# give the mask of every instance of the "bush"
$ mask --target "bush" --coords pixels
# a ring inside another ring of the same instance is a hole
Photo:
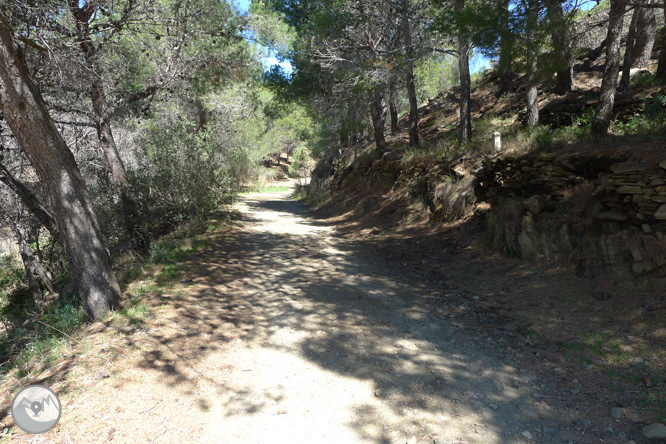
[[[235,191],[240,178],[246,173],[247,160],[241,150],[234,150],[224,153],[217,149],[211,136],[205,132],[195,133],[188,124],[166,127],[156,127],[148,131],[143,141],[146,155],[142,162],[142,169],[132,172],[132,188],[138,191],[143,229],[151,233],[159,233],[166,227],[173,227],[192,217],[206,215],[218,208],[225,198]]]
[[[330,193],[324,185],[309,185],[297,184],[291,198],[296,200],[300,200],[306,203],[307,205],[316,207],[322,204],[330,198]]]
[[[293,178],[303,177],[303,176],[307,175],[307,166],[308,154],[305,147],[299,147],[294,151],[293,156],[293,161],[289,168],[289,176]]]

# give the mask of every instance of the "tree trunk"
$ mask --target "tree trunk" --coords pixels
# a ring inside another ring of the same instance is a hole
[[[634,46],[632,56],[632,68],[646,68],[649,66],[657,30],[655,13],[653,8],[639,8],[634,11],[634,14],[638,14]]]
[[[398,111],[396,101],[396,90],[395,79],[391,74],[391,79],[389,85],[389,103],[391,126],[391,134],[393,135],[398,134],[399,130]]]
[[[460,144],[464,143],[470,140],[472,135],[471,112],[471,82],[469,66],[469,60],[470,46],[469,37],[463,24],[458,24],[458,50],[459,54],[458,61],[458,65],[460,77],[460,116],[459,139]],[[462,14],[464,7],[464,0],[456,0],[455,4],[456,14]]]
[[[0,163],[0,181],[4,183],[18,196],[22,203],[41,224],[44,225],[56,242],[61,243],[60,238],[60,234],[56,223],[49,211],[44,207],[36,196],[23,184],[19,181],[8,171],[4,165]]]
[[[375,95],[371,104],[370,110],[374,133],[376,146],[376,150],[382,155],[386,150],[386,143],[384,133],[387,115],[387,111],[383,93],[378,91]]]
[[[608,32],[606,40],[606,63],[602,80],[601,93],[598,106],[592,121],[591,130],[593,136],[600,138],[607,135],[614,104],[619,67],[620,53],[620,47],[623,21],[625,12],[626,0],[611,0],[610,5],[610,12]]]
[[[512,70],[513,52],[515,37],[511,30],[509,4],[508,0],[503,0],[501,5],[500,28],[499,68],[500,82],[500,87],[499,94],[501,95],[513,91],[513,74]]]
[[[410,146],[415,147],[419,145],[418,122],[418,105],[416,93],[413,60],[413,52],[411,32],[409,20],[409,4],[408,0],[402,0],[401,5],[401,25],[405,47],[405,53],[407,58],[406,69],[406,79],[409,104],[409,134]]]
[[[79,7],[81,3],[77,0],[69,0],[70,11],[75,21],[78,45],[84,57],[89,73],[90,88],[89,92],[95,116],[95,122],[100,145],[111,173],[113,183],[120,188],[129,187],[129,183],[124,165],[119,155],[110,124],[110,110],[104,89],[104,85],[99,66],[99,49],[94,46],[90,36],[89,21],[96,11],[96,7],[86,3],[83,7]]]
[[[638,8],[633,11],[628,34],[626,38],[625,49],[622,68],[622,75],[620,81],[619,90],[624,92],[629,90],[630,86],[630,77],[632,64],[632,60],[634,52],[634,45],[636,37],[638,18],[640,14],[640,8]]]
[[[5,117],[19,145],[30,161],[43,185],[61,236],[62,243],[81,298],[89,316],[94,319],[100,318],[119,303],[121,296],[119,287],[111,268],[111,263],[87,189],[73,156],[49,115],[39,92],[29,76],[27,68],[15,46],[8,22],[0,12],[0,102]]]
[[[536,80],[538,49],[536,38],[536,30],[538,18],[538,6],[535,0],[530,0],[528,10],[527,37],[527,73],[526,77],[527,99],[527,126],[534,127],[538,125],[539,121],[538,90]]]
[[[656,76],[658,79],[662,80],[666,79],[666,25],[662,26],[661,34],[662,38],[661,39],[662,46],[660,50],[660,54]],[[666,23],[666,3],[663,10],[664,20]]]
[[[136,250],[141,251],[147,250],[149,243],[148,234],[140,227],[138,206],[132,193],[125,167],[119,154],[110,123],[112,113],[104,89],[104,85],[99,66],[99,48],[95,47],[90,37],[89,21],[96,8],[87,4],[82,8],[77,0],[69,0],[69,7],[75,22],[79,47],[85,59],[90,77],[90,96],[95,116],[95,122],[99,143],[110,171],[112,181],[120,195],[121,207],[126,234]]]
[[[553,46],[557,59],[557,68],[555,93],[559,95],[564,95],[572,91],[574,87],[573,68],[574,63],[571,48],[571,43],[568,39],[567,24],[565,20],[561,0],[549,0],[548,9],[548,13],[550,17],[552,31],[551,35]]]
[[[19,253],[23,262],[25,271],[26,279],[31,297],[39,311],[42,312],[44,303],[44,298],[35,270],[35,265],[36,259],[29,247],[18,227],[10,217],[0,207],[0,217],[10,228],[15,238],[19,248]],[[52,283],[50,288],[53,288]]]

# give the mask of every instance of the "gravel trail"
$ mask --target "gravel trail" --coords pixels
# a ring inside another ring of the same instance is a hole
[[[584,442],[580,434],[568,431],[558,407],[549,407],[547,394],[558,394],[555,386],[519,367],[511,354],[516,345],[512,335],[465,326],[456,316],[456,298],[448,298],[443,282],[431,283],[410,273],[407,267],[395,267],[357,242],[345,240],[331,228],[310,216],[303,205],[289,199],[290,192],[244,195],[234,206],[241,216],[240,227],[216,234],[212,245],[179,264],[178,278],[139,300],[149,308],[149,316],[119,317],[91,326],[81,349],[33,381],[48,380],[66,406],[57,429],[38,437],[18,433],[16,443],[86,443],[329,444],[373,443],[378,444],[484,444]]]
[[[212,354],[199,365],[212,369],[222,360],[231,364],[224,386],[210,406],[210,442],[243,443],[469,443],[559,442],[555,431],[563,429],[552,409],[535,398],[537,378],[509,365],[497,351],[506,345],[502,339],[481,336],[429,309],[424,300],[444,296],[443,290],[429,287],[424,281],[413,282],[399,270],[391,270],[361,247],[338,237],[332,228],[317,223],[300,203],[289,200],[289,192],[247,195],[235,205],[243,215],[243,230],[232,253],[243,271],[234,280],[214,288],[232,305],[236,327],[243,330],[236,344],[222,355]]]

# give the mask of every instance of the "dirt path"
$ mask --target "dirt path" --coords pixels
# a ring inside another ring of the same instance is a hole
[[[566,442],[571,435],[555,410],[534,396],[543,381],[516,366],[516,361],[503,352],[512,343],[499,332],[481,336],[428,307],[425,301],[442,295],[443,290],[387,266],[357,244],[336,236],[332,229],[309,217],[304,207],[283,193],[247,195],[236,204],[243,217],[242,229],[221,237],[213,249],[193,257],[186,275],[190,280],[169,293],[155,295],[149,302],[157,316],[119,328],[110,343],[96,343],[93,335],[88,346],[90,358],[88,367],[72,365],[56,385],[65,408],[59,429],[29,442],[290,443],[469,443]],[[84,385],[67,384],[74,377]]]

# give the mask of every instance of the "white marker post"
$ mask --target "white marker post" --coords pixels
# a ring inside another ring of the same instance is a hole
[[[492,156],[497,155],[500,153],[501,149],[501,135],[500,133],[496,131],[497,132],[493,132],[493,145],[491,153]]]

